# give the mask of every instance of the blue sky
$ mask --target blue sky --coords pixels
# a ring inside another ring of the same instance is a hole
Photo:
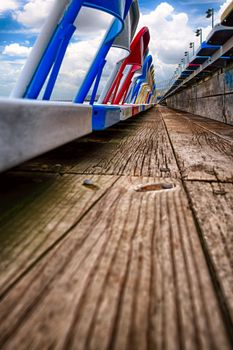
[[[224,0],[209,1],[209,0],[196,1],[192,0],[177,0],[179,1],[168,0],[167,2],[173,6],[177,12],[186,12],[189,16],[189,22],[195,26],[193,27],[202,25],[205,26],[207,22],[204,15],[205,11],[210,7],[215,9],[218,12],[220,5],[224,3]],[[24,27],[24,26],[12,18],[12,11],[7,11],[0,14],[0,44],[2,45],[6,42],[17,42],[22,43],[26,40],[30,42],[27,44],[32,44],[35,39],[36,35],[27,33],[21,33]],[[140,8],[142,13],[146,13],[153,9],[162,2],[158,0],[139,0]],[[28,0],[21,0],[19,3],[21,4],[21,8]]]
[[[139,0],[141,12],[141,18],[140,25],[148,25],[151,32],[151,52],[154,57],[157,79],[161,81],[169,78],[183,53],[187,48],[188,43],[194,40],[194,30],[200,26],[204,28],[204,33],[210,31],[210,20],[205,19],[205,11],[209,8],[214,8],[217,16],[222,5],[227,3],[231,0],[217,0],[213,1],[205,0],[200,1],[188,0],[180,0],[176,1],[170,0],[165,1],[151,0]],[[22,67],[31,48],[38,34],[39,30],[48,11],[47,6],[54,0],[1,0],[0,9],[0,95],[8,95],[21,71]],[[84,36],[85,46],[83,46],[83,57],[79,58],[84,66],[91,57],[86,49],[90,45],[95,46],[94,35],[91,31]],[[82,75],[81,68],[77,68],[77,74]],[[69,73],[64,69],[64,76],[69,77]],[[78,84],[78,79],[76,79],[74,84]],[[69,90],[68,83],[66,85],[66,89]],[[74,57],[71,52],[69,57]],[[90,19],[90,28],[92,23]],[[104,16],[102,21],[105,22]]]
[[[206,0],[199,1],[191,0],[179,0],[175,1],[173,0],[169,0],[171,1],[166,1],[170,4],[175,8],[177,12],[179,12],[183,11],[189,14],[190,15],[190,19],[191,21],[195,21],[195,17],[203,15],[208,8],[210,7],[216,9],[214,10],[219,10],[219,6],[225,1],[218,0],[214,1]],[[156,5],[160,5],[161,1],[155,0],[139,0],[139,2],[143,11],[147,11],[149,9],[153,9]]]

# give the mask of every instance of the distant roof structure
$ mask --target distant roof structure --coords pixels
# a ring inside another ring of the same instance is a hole
[[[190,63],[195,64],[202,64],[211,57],[207,56],[195,56],[191,59]]]
[[[224,25],[218,24],[212,29],[206,40],[206,43],[210,45],[223,45],[232,37],[233,33],[233,27],[228,27]]]
[[[232,26],[233,28],[233,1],[232,1],[227,8],[226,8],[221,17],[221,23],[226,26]]]
[[[221,46],[219,45],[215,45],[207,44],[205,40],[198,49],[196,53],[196,56],[212,56],[214,52],[215,53],[218,49],[220,49]]]

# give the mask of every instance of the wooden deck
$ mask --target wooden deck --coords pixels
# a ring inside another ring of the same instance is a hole
[[[159,107],[104,131],[92,134],[24,164],[0,176],[1,197],[0,236],[0,348],[12,350],[31,349],[123,350],[232,349],[233,340],[233,177],[233,127],[208,119]]]

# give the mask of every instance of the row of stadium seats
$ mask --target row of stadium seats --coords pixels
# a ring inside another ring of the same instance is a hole
[[[102,130],[121,121],[134,116],[154,106],[156,95],[153,60],[149,52],[150,33],[148,27],[143,27],[136,33],[140,14],[138,0],[57,0],[40,33],[9,99],[0,99],[0,171],[5,170],[22,162],[89,133],[95,130]],[[108,29],[88,71],[72,102],[59,102],[51,101],[51,96],[58,77],[67,48],[76,30],[76,23],[82,7],[89,7],[112,15],[113,19]],[[121,60],[117,62],[97,101],[97,93],[109,52],[113,48],[123,49],[124,53]],[[92,88],[91,97],[87,104],[87,98]],[[43,91],[42,100],[40,98]]]

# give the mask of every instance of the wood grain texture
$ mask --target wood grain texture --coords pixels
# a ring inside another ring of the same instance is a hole
[[[191,118],[186,114],[175,112],[165,108],[160,108],[160,111],[164,119],[182,176],[183,179],[188,180],[201,180],[212,181],[233,182],[233,143],[224,138],[195,123],[193,123]],[[230,126],[226,126],[226,128],[233,128]]]
[[[108,189],[118,178],[111,176],[102,177],[96,176],[87,177],[93,182],[93,186],[84,186],[83,181],[88,178],[82,175],[76,176],[71,175],[53,178],[53,183],[46,188],[39,182],[33,182],[32,179],[40,181],[42,174],[38,175],[32,174],[31,181],[34,187],[33,191],[29,193],[23,188],[24,200],[19,203],[15,199],[11,201],[12,205],[10,210],[3,212],[0,218],[0,242],[1,246],[0,259],[0,296],[5,293],[9,286],[28,270],[38,259],[69,233],[69,231]],[[20,174],[10,177],[11,188],[14,193],[18,190],[19,184],[24,183],[29,178],[29,174]],[[2,199],[5,192],[4,188],[9,181],[9,178],[1,182],[2,191],[0,194]]]
[[[97,132],[46,154],[27,163],[0,177],[0,249],[0,349],[13,349],[138,350],[196,350],[230,350],[230,333],[232,325],[232,224],[232,184],[224,182],[231,182],[233,173],[232,144],[233,128],[193,115],[170,110],[166,108],[157,108],[102,132]]]
[[[57,245],[45,255],[33,267],[0,302],[0,349],[122,349],[225,349],[230,349],[224,325],[196,228],[186,197],[180,183],[176,181],[176,187],[171,190],[140,192],[136,190],[138,185],[160,183],[163,179],[121,177],[100,199]],[[83,206],[79,200],[78,208]]]
[[[47,171],[65,173],[107,174],[122,175],[162,177],[179,177],[179,173],[175,159],[167,135],[161,116],[156,109],[148,111],[144,115],[131,120],[126,121],[103,132],[91,135],[69,145],[47,154],[46,156],[32,161],[20,167],[21,170]]]
[[[229,126],[224,123],[220,122],[207,118],[202,117],[197,115],[188,113],[188,117],[192,123],[198,124],[198,125],[219,137],[220,137],[232,143],[233,143],[233,127]],[[183,115],[185,116],[185,112]]]
[[[232,320],[233,320],[233,184],[206,183],[196,182],[187,182],[186,186],[189,193],[191,202],[195,212],[195,215],[201,228],[203,241],[207,249],[214,267],[215,277],[222,290],[224,297],[224,301],[227,304],[230,311]]]

